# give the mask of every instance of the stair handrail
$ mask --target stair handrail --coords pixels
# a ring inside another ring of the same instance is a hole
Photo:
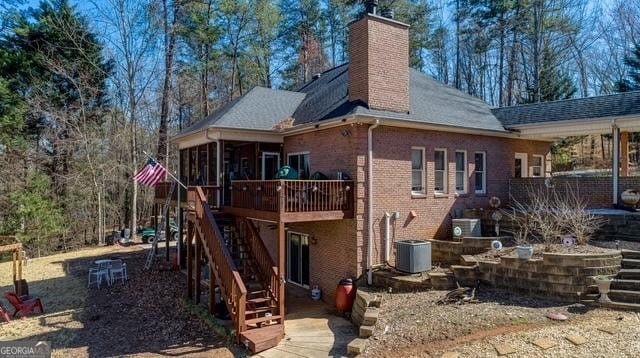
[[[235,324],[238,337],[240,333],[246,330],[245,317],[247,290],[228,249],[224,243],[223,237],[219,230],[210,207],[207,202],[207,197],[200,186],[195,188],[195,211],[196,221],[200,221],[200,227],[203,232],[203,239],[206,245],[209,257],[215,266],[217,274],[218,284],[225,299],[225,303]]]
[[[249,219],[243,218],[244,223],[248,229],[246,235],[251,252],[258,268],[259,274],[266,285],[272,298],[279,308],[280,296],[279,285],[281,284],[278,273],[278,269],[274,259],[264,243],[253,223]]]

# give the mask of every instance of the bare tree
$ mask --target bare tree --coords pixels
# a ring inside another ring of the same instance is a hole
[[[139,148],[137,139],[139,106],[153,81],[157,62],[153,55],[156,48],[156,39],[157,35],[151,20],[151,13],[155,10],[151,1],[124,0],[107,0],[103,2],[92,2],[99,15],[99,21],[106,25],[107,32],[103,35],[105,40],[109,43],[112,56],[115,60],[115,72],[112,79],[116,89],[116,97],[123,99],[120,103],[123,115],[127,118],[129,125],[130,157],[129,180],[131,180],[131,210],[130,229],[133,236],[136,232],[138,215],[138,186],[132,178],[138,167]]]

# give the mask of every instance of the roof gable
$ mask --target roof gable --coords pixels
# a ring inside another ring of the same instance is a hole
[[[216,110],[210,115],[190,126],[181,132],[181,135],[196,132],[210,127],[244,129],[263,130],[270,130],[281,121],[292,117],[294,113],[306,95],[303,93],[259,87],[255,87],[244,95],[224,105]]]

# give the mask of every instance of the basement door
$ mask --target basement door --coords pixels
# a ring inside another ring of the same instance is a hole
[[[287,237],[287,255],[288,259],[287,268],[287,277],[288,281],[305,287],[309,287],[309,236],[305,234],[294,232],[288,232]]]

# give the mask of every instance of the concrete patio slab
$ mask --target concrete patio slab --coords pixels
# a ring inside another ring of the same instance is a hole
[[[332,307],[325,303],[311,300],[307,291],[287,286],[287,312],[285,318],[285,337],[278,346],[253,356],[266,358],[313,357],[347,356],[347,344],[358,337],[357,330],[350,321],[337,315]]]

